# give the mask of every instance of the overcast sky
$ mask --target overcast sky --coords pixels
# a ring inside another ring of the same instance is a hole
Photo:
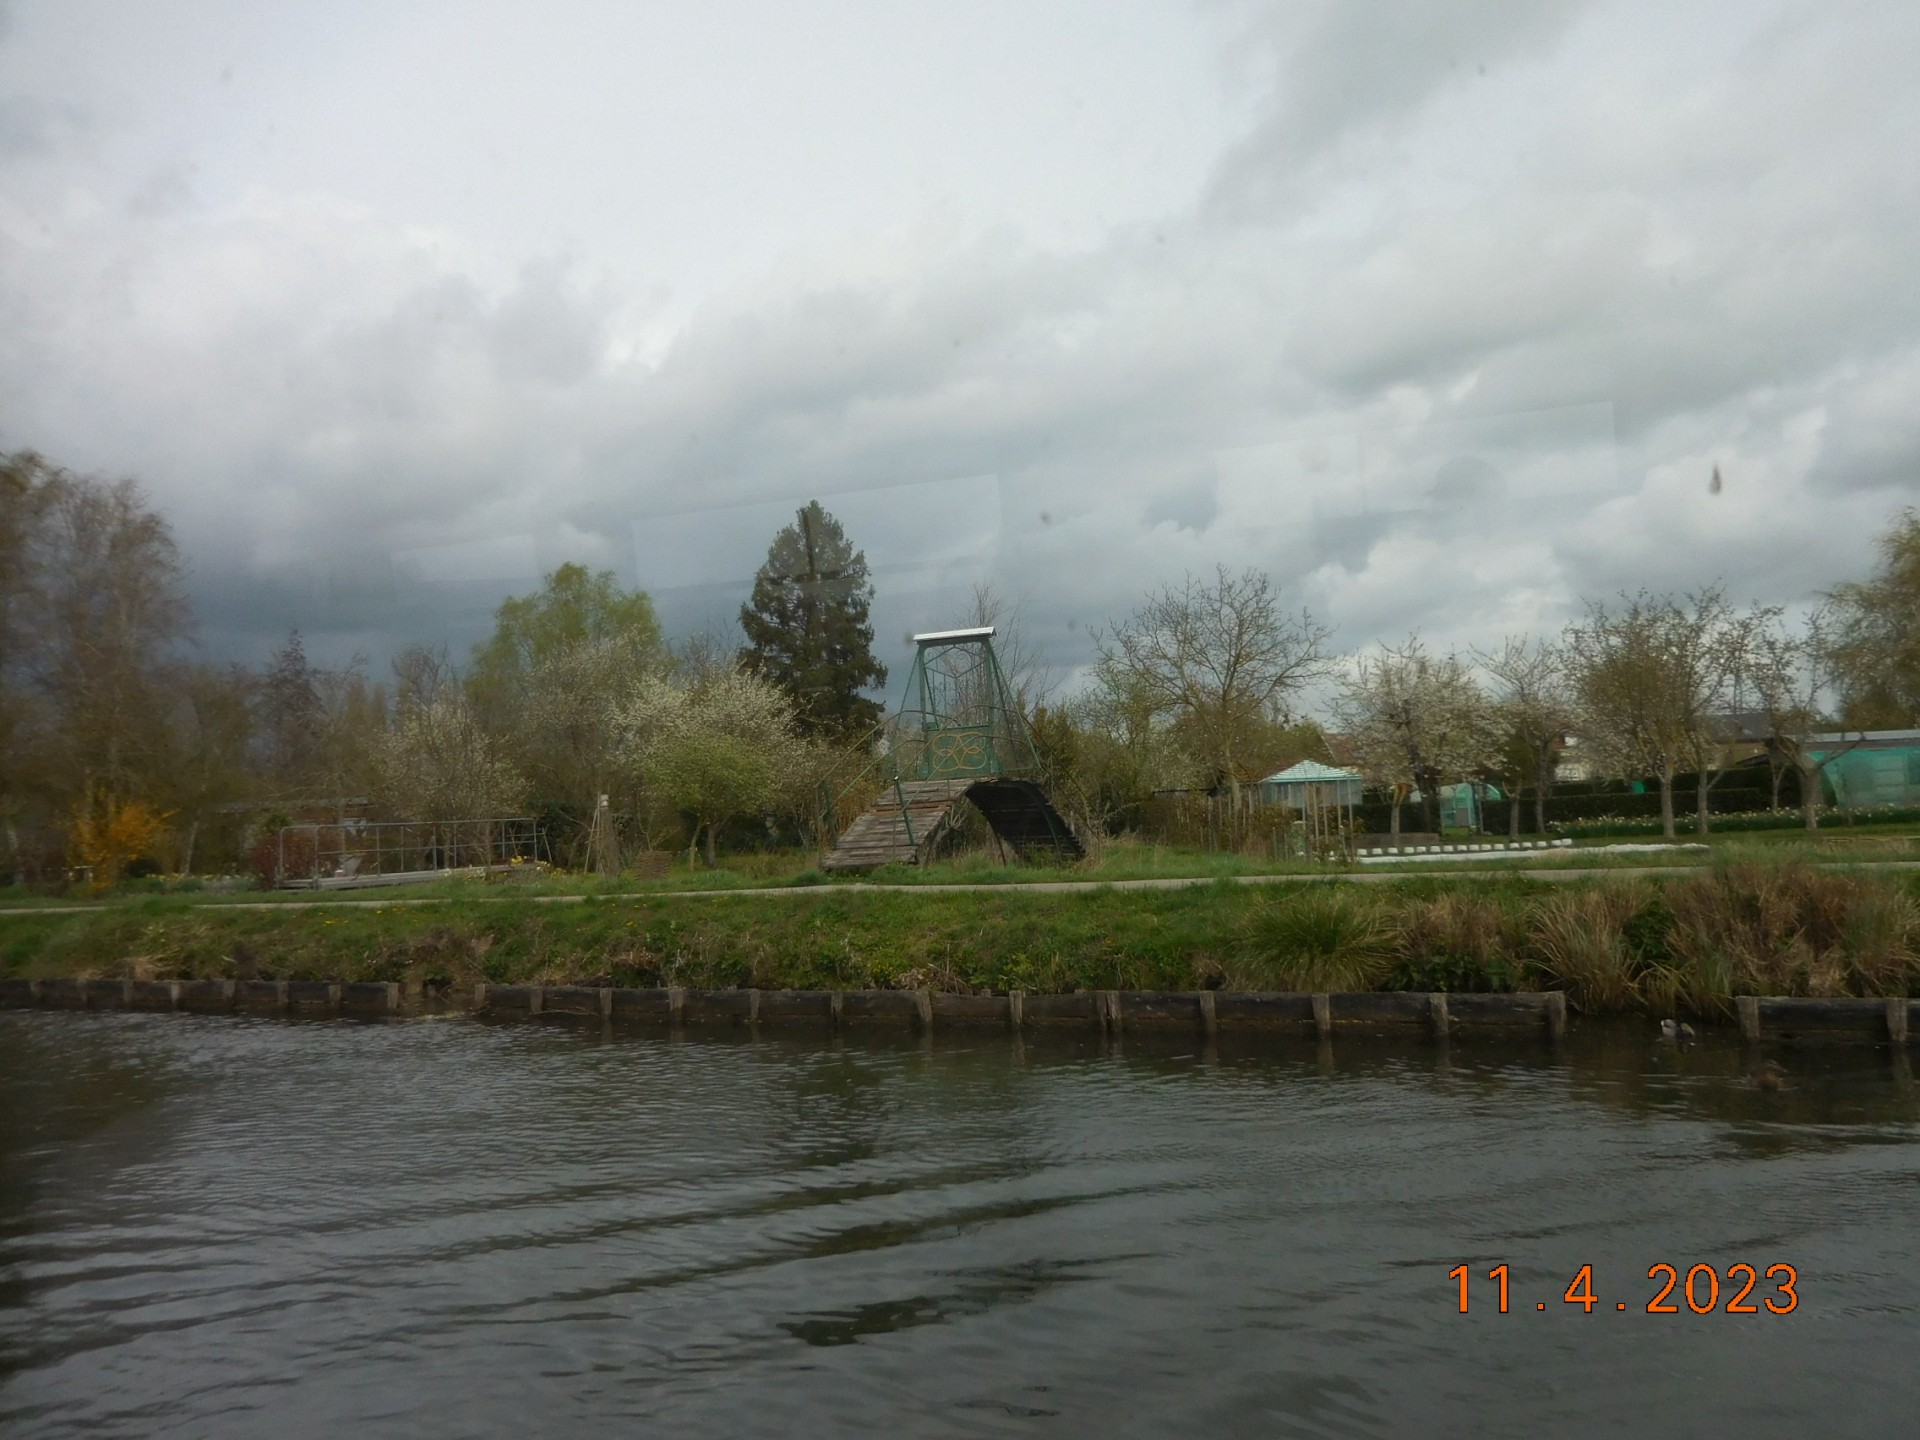
[[[992,3],[193,3],[15,0],[0,21],[0,444],[142,483],[182,540],[207,654],[258,660],[294,625],[327,662],[428,639],[464,657],[499,599],[576,559],[653,590],[672,628],[728,622],[774,530],[811,496],[839,514],[874,566],[880,658],[902,670],[905,632],[954,624],[970,583],[992,579],[1063,677],[1091,656],[1088,631],[1182,572],[1259,565],[1352,649],[1417,630],[1439,647],[1560,625],[1584,596],[1723,579],[1738,598],[1793,604],[1870,565],[1872,538],[1920,489],[1920,4],[1891,3],[1105,0]]]

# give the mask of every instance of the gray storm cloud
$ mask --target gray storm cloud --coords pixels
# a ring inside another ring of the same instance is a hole
[[[88,7],[17,7],[0,56],[0,442],[144,482],[185,542],[208,650],[254,658],[296,624],[323,658],[478,638],[496,601],[575,558],[655,589],[672,626],[725,623],[773,531],[808,497],[825,498],[874,562],[880,639],[947,622],[981,579],[1013,596],[1059,676],[1090,658],[1089,633],[1157,582],[1220,563],[1263,566],[1356,646],[1418,629],[1444,645],[1559,624],[1586,594],[1724,579],[1737,595],[1792,603],[1864,566],[1874,529],[1920,492],[1919,174],[1895,143],[1920,117],[1899,57],[1920,52],[1912,6],[1515,4],[1137,6],[1130,25],[1102,25],[1094,7],[994,12],[1003,34],[940,33],[909,55],[924,107],[844,6],[826,32],[785,6],[757,17],[827,84],[865,86],[866,104],[799,83],[773,43],[730,49],[723,22],[653,36],[663,87],[679,45],[736,107],[725,124],[648,110],[592,11],[557,7],[521,90],[475,91],[494,51],[428,48],[412,12],[368,8],[364,38],[316,44],[311,12],[195,30],[185,9],[153,58]],[[445,112],[390,87],[328,88],[370,64],[400,75],[411,57]],[[869,153],[878,120],[893,128],[860,185],[833,156]],[[1015,40],[1028,48],[1015,86],[991,59]]]

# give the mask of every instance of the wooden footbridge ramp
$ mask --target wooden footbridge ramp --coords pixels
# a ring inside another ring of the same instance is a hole
[[[901,712],[885,725],[876,764],[838,797],[823,796],[823,829],[839,837],[821,864],[826,871],[861,871],[885,864],[927,864],[961,821],[960,806],[971,805],[985,817],[998,838],[1022,860],[1064,862],[1084,857],[1084,846],[1051,802],[1025,716],[1006,681],[992,647],[993,626],[914,635],[916,651]],[[878,796],[841,832],[835,802],[863,783],[870,787],[877,772]]]

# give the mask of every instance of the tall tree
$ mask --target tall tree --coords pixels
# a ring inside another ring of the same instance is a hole
[[[1500,736],[1492,709],[1460,655],[1430,656],[1416,636],[1399,646],[1382,646],[1377,654],[1361,657],[1337,704],[1337,714],[1369,779],[1394,793],[1391,829],[1398,834],[1401,797],[1409,786],[1419,788],[1427,831],[1437,833],[1441,829],[1440,790],[1443,784],[1472,777],[1497,759]]]
[[[1111,692],[1139,694],[1172,720],[1187,749],[1209,767],[1213,784],[1226,784],[1238,798],[1244,769],[1265,726],[1290,720],[1290,702],[1307,683],[1327,672],[1330,662],[1324,646],[1332,631],[1303,609],[1297,615],[1283,611],[1266,575],[1250,568],[1236,576],[1220,565],[1211,584],[1188,576],[1180,588],[1164,586],[1129,617],[1098,637],[1096,673]]]
[[[0,825],[7,841],[8,870],[18,866],[21,853],[20,825],[32,795],[46,779],[41,747],[47,736],[41,697],[35,690],[39,606],[44,594],[48,556],[47,517],[56,496],[65,483],[59,471],[35,454],[24,452],[0,456]]]
[[[1733,610],[1720,587],[1712,586],[1683,598],[1639,592],[1616,609],[1590,602],[1587,618],[1568,626],[1565,640],[1580,717],[1581,739],[1591,743],[1604,766],[1623,778],[1655,777],[1659,786],[1663,835],[1675,835],[1673,796],[1674,777],[1688,760],[1705,767],[1734,681],[1744,666],[1753,617]],[[1703,773],[1695,822],[1706,833],[1706,781]]]
[[[864,552],[853,548],[839,521],[812,500],[775,536],[739,619],[748,644],[741,657],[743,669],[775,684],[789,697],[803,733],[846,740],[870,731],[882,715],[882,706],[861,692],[885,684],[888,670],[873,656],[873,632],[869,619],[873,589]]]
[[[181,678],[178,720],[174,728],[176,750],[167,768],[164,802],[177,813],[176,828],[180,835],[179,870],[190,873],[202,834],[221,807],[257,795],[258,779],[251,753],[256,727],[257,679],[246,667],[199,664],[186,669]]]
[[[1545,801],[1552,787],[1558,756],[1575,721],[1564,652],[1551,642],[1522,637],[1509,637],[1498,652],[1478,654],[1479,662],[1495,683],[1495,721],[1506,733],[1514,793],[1509,799],[1509,833],[1517,836],[1520,808],[1519,789],[1528,784],[1534,789],[1535,831],[1545,834]]]
[[[191,613],[182,588],[183,574],[170,528],[130,479],[111,483],[55,472],[44,522],[45,551],[39,592],[33,599],[33,680],[46,702],[58,782],[75,804],[92,794],[109,801],[142,795],[157,779],[167,751],[165,731],[175,679],[175,649],[190,634]]]
[[[1878,541],[1881,562],[1878,572],[1868,581],[1841,585],[1833,591],[1833,659],[1846,723],[1860,728],[1901,728],[1920,725],[1920,511],[1907,509]]]
[[[647,665],[657,665],[665,658],[661,632],[650,597],[642,590],[625,590],[611,571],[591,572],[578,563],[567,563],[545,576],[540,591],[503,601],[497,610],[495,633],[476,649],[467,682],[469,696],[489,721],[505,728],[504,719],[495,711],[512,707],[525,697],[539,667],[589,644],[602,644]]]
[[[1846,673],[1832,605],[1816,606],[1797,633],[1773,622],[1756,635],[1751,673],[1752,690],[1765,721],[1769,751],[1798,772],[1804,826],[1810,831],[1818,829],[1824,771],[1834,762],[1857,747],[1864,736],[1858,729],[1833,739],[1834,722],[1828,718],[1827,707],[1842,684]],[[1829,737],[1824,743],[1815,739],[1824,733]]]
[[[256,702],[267,767],[279,791],[284,794],[302,793],[310,783],[323,732],[324,718],[317,671],[307,658],[298,629],[293,629],[284,645],[274,653],[256,689]]]
[[[505,742],[516,771],[525,776],[537,808],[576,814],[584,822],[602,793],[619,790],[617,713],[641,679],[662,669],[669,661],[651,599],[643,590],[623,590],[610,570],[592,573],[579,564],[565,564],[545,577],[541,591],[501,603],[494,634],[476,653],[464,689],[482,723]],[[415,656],[414,670],[444,676],[444,660],[436,670]]]

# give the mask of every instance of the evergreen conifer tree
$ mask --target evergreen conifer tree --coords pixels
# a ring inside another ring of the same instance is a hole
[[[777,534],[756,577],[750,601],[741,608],[740,622],[748,643],[741,665],[781,687],[791,700],[803,731],[832,739],[855,737],[878,723],[883,707],[861,693],[866,687],[885,685],[887,671],[872,655],[873,630],[868,620],[873,589],[864,553],[853,548],[838,521],[812,500]]]
[[[282,790],[297,790],[310,781],[323,726],[323,706],[318,686],[319,672],[307,659],[299,630],[293,629],[283,647],[275,652],[258,688],[258,704],[270,770]]]

